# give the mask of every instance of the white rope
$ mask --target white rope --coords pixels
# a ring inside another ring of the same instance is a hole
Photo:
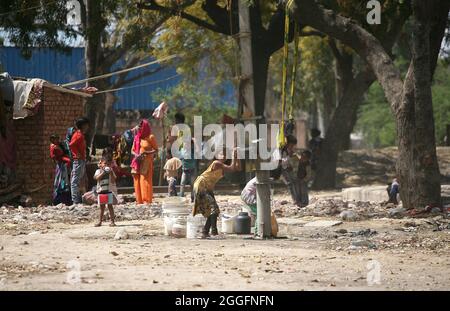
[[[95,94],[99,94],[117,91],[129,89],[136,88],[149,85],[155,84],[167,81],[175,78],[182,75],[177,74],[164,79],[158,80],[131,86],[125,87],[117,88],[106,90],[96,92]]]
[[[93,81],[106,78],[115,75],[135,70],[141,68],[167,61],[179,56],[179,54],[175,54],[163,58],[161,59],[146,63],[129,68],[120,70],[118,71],[109,73],[80,80],[60,85],[63,87],[66,87],[76,85],[85,82]]]

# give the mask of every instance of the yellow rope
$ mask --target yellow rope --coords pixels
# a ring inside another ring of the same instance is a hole
[[[285,120],[286,92],[287,76],[288,57],[289,51],[288,40],[289,42],[289,27],[290,19],[288,11],[288,7],[290,2],[289,0],[286,5],[285,14],[285,29],[284,38],[283,61],[282,75],[281,98],[281,117],[280,128],[278,136],[278,147],[281,148],[285,145],[285,136],[284,134]]]
[[[282,80],[281,93],[281,115],[280,130],[278,136],[278,147],[281,148],[285,145],[285,124],[286,104],[287,100],[286,96],[288,63],[289,51],[289,39],[290,17],[289,12],[290,8],[293,4],[294,0],[290,0],[286,2],[285,13],[285,30],[284,39],[283,62]],[[294,23],[294,57],[293,61],[291,81],[290,90],[290,96],[288,104],[288,118],[293,121],[293,109],[295,94],[295,85],[297,72],[298,62],[298,54],[299,36],[297,23]]]
[[[291,83],[290,98],[288,116],[290,120],[293,120],[293,110],[295,94],[295,85],[297,72],[298,60],[298,53],[299,37],[297,23],[293,26],[295,27],[294,32],[294,51],[293,58],[294,56],[292,70]]]

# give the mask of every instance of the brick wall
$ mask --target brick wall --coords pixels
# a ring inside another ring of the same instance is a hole
[[[46,204],[51,202],[51,196],[53,184],[55,166],[53,162],[49,157],[49,136],[54,133],[59,135],[62,140],[65,136],[68,127],[72,126],[75,119],[83,115],[83,97],[72,94],[60,92],[44,86],[43,101],[37,114],[28,118],[14,121],[17,138],[17,178],[25,184],[25,189],[30,190],[41,189],[32,194],[33,204]]]

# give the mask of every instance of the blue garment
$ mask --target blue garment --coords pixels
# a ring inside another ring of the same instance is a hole
[[[71,188],[72,200],[74,204],[78,204],[82,203],[82,196],[80,188],[81,184],[86,172],[86,161],[77,159],[73,161],[72,175],[71,178]]]
[[[72,201],[71,202],[70,187],[68,170],[64,162],[60,162],[56,164],[54,184],[53,185],[53,204],[56,205],[62,203],[66,205],[71,205]]]
[[[188,152],[184,147],[181,151],[182,163],[182,167],[183,171],[186,170],[191,170],[195,169],[196,165],[195,155],[194,152],[194,148],[191,148],[190,157],[189,157],[187,153]]]

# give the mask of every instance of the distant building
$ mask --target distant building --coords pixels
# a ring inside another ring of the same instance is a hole
[[[26,59],[21,56],[20,49],[15,47],[0,47],[0,63],[3,70],[8,72],[11,76],[31,78],[40,78],[48,81],[54,84],[62,84],[78,80],[85,78],[84,55],[84,48],[71,48],[69,53],[49,48],[33,48],[31,59]],[[176,76],[176,71],[174,67],[169,67],[159,71],[151,76],[147,76],[127,84],[126,87],[135,86],[152,82],[153,81],[161,81],[157,83],[114,92],[117,98],[115,106],[115,110],[150,110],[155,108],[159,103],[154,101],[150,94],[159,88],[164,89],[170,88],[178,84],[181,80],[180,76],[171,79],[167,79]],[[138,69],[130,73],[130,78],[149,69],[156,69],[160,65],[156,64],[149,67]]]

